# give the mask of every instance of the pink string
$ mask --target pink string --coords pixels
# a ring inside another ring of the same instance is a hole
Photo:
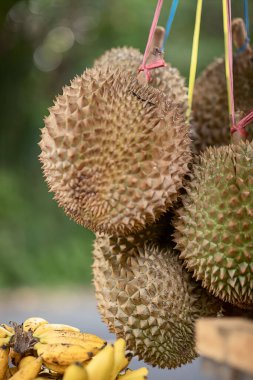
[[[242,119],[240,121],[237,125],[233,125],[231,129],[231,133],[233,133],[237,131],[241,136],[246,137],[247,137],[247,132],[245,131],[245,127],[252,122],[253,122],[253,110],[251,110],[249,114],[248,114]]]
[[[163,3],[163,0],[158,0],[157,6],[155,12],[148,39],[142,63],[139,68],[139,72],[143,70],[145,74],[148,81],[151,79],[150,70],[155,68],[162,67],[166,66],[165,62],[163,59],[159,59],[155,62],[151,64],[146,64],[152,42],[159,18],[161,11]]]
[[[238,132],[241,136],[245,138],[247,137],[247,133],[245,129],[245,127],[253,121],[253,110],[249,112],[249,114],[244,117],[236,124],[235,121],[235,115],[234,94],[233,71],[233,57],[232,34],[232,21],[231,4],[231,0],[227,0],[227,4],[228,26],[228,36],[229,68],[229,76],[230,94],[231,94],[230,98],[230,102],[231,116],[232,126],[230,130],[232,135],[234,132]]]

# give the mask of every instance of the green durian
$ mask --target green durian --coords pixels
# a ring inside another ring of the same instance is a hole
[[[232,145],[216,148],[208,148],[204,153],[200,155],[199,162],[194,165],[192,178],[187,187],[187,195],[183,199],[183,207],[178,210],[174,225],[176,230],[175,235],[176,248],[181,252],[180,258],[184,260],[186,268],[191,271],[195,279],[201,281],[203,286],[214,295],[223,300],[242,307],[253,307],[253,143],[242,142],[237,145]]]
[[[221,309],[221,304],[197,283],[193,280],[188,272],[183,267],[182,263],[177,254],[170,248],[162,248],[156,243],[157,236],[144,234],[139,236],[116,237],[104,235],[97,235],[94,247],[94,262],[93,266],[94,282],[98,307],[103,320],[108,326],[110,331],[125,339],[129,350],[147,363],[164,368],[174,368],[192,361],[196,356],[194,337],[194,324],[199,317],[210,316],[216,316]]]

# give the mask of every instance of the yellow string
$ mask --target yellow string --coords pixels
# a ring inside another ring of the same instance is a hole
[[[196,12],[196,16],[195,23],[193,41],[192,50],[191,61],[189,79],[188,101],[188,106],[187,117],[189,118],[191,113],[193,97],[193,93],[194,89],[196,74],[198,55],[199,42],[200,28],[201,21],[202,7],[203,0],[198,0]]]
[[[229,112],[230,116],[232,112],[231,105],[231,97],[232,95],[230,89],[230,82],[229,63],[229,57],[228,38],[228,17],[227,4],[226,0],[222,0],[223,10],[223,21],[224,35],[225,55],[225,66],[226,78],[227,86],[228,102]]]

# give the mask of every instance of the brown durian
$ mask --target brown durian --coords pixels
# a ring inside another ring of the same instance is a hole
[[[91,230],[113,234],[125,234],[140,230],[160,217],[178,197],[178,191],[181,187],[183,179],[188,170],[188,164],[191,158],[189,145],[188,128],[182,104],[171,101],[161,92],[149,86],[141,86],[136,79],[119,70],[95,68],[84,72],[82,76],[74,78],[70,86],[63,88],[63,94],[57,97],[54,106],[49,109],[49,115],[45,120],[45,127],[42,131],[40,158],[48,185],[59,205],[63,207],[66,213],[77,222]]]
[[[94,67],[102,69],[105,67],[109,67],[110,68],[115,69],[119,67],[123,70],[133,75],[138,73],[138,69],[142,61],[143,56],[139,50],[131,47],[119,47],[117,48],[113,48],[107,51],[94,61]]]
[[[183,207],[177,211],[178,216],[175,220],[175,240],[177,244],[176,248],[181,251],[180,259],[182,258],[187,269],[192,272],[195,279],[201,281],[203,286],[215,296],[240,307],[253,308],[253,142],[242,142],[237,145],[232,145],[216,148],[209,148],[199,157],[199,163],[194,165],[192,178],[187,187],[187,195],[183,200]]]
[[[181,261],[171,248],[161,248],[157,243],[145,242],[145,236],[131,238],[127,237],[115,238],[99,235],[96,239],[94,247],[94,262],[93,266],[94,278],[98,307],[104,321],[108,326],[110,331],[125,339],[129,350],[146,362],[154,366],[173,368],[192,361],[197,355],[194,346],[194,325],[197,318],[205,316],[216,316],[221,308],[221,303],[207,293],[201,286],[191,279],[190,274],[184,269]]]
[[[209,146],[216,146],[227,145],[230,143],[229,116],[227,94],[227,88],[225,72],[225,63],[223,57],[210,64],[196,81],[194,92],[192,110],[192,129],[193,149],[195,153],[199,153]],[[235,55],[233,61],[235,111],[239,111],[243,114],[247,114],[253,107],[253,51],[248,43],[246,49],[242,52]],[[240,48],[245,41],[245,29],[243,20],[236,18],[233,22],[233,32],[234,42],[237,48]],[[252,124],[248,128],[250,141],[252,139],[253,133]]]
[[[185,79],[182,77],[177,69],[172,67],[168,62],[166,67],[153,69],[151,72],[151,80],[149,83],[152,87],[156,88],[164,92],[165,95],[172,100],[175,99],[176,103],[177,102],[181,101],[184,105],[186,111],[187,107],[187,89],[185,86]],[[123,69],[123,70],[132,74],[136,74],[137,72],[143,57],[141,53],[136,49],[124,47],[122,48],[114,48],[108,51],[95,61],[95,67],[104,67],[102,66],[110,67],[115,69],[119,67]]]

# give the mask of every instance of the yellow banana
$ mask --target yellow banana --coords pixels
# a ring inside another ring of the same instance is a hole
[[[98,352],[103,346],[104,348],[104,343],[99,345],[98,343],[90,341],[84,341],[78,338],[68,337],[69,336],[57,337],[50,337],[50,336],[47,338],[40,338],[40,343],[45,344],[70,344],[79,345],[88,351],[90,351],[94,353],[94,354]]]
[[[0,347],[4,346],[9,344],[11,337],[7,337],[3,338],[0,338]]]
[[[111,375],[112,380],[116,379],[117,375],[125,368],[127,367],[129,363],[129,359],[126,356],[126,351],[125,353],[126,347],[126,343],[124,339],[121,338],[117,340],[114,345],[114,366],[112,376]]]
[[[60,324],[43,324],[36,329],[33,335],[39,338],[40,336],[41,335],[47,332],[54,331],[73,331],[80,332],[80,330],[74,327],[68,325]]]
[[[108,345],[100,351],[90,362],[86,367],[86,370],[88,375],[88,379],[91,380],[111,380],[114,366],[114,349],[112,345]]]
[[[12,337],[10,336],[15,335],[9,331],[4,327],[1,325],[0,328],[0,338],[3,338]]]
[[[116,378],[119,380],[142,380],[147,379],[148,372],[147,368],[143,367],[142,368],[135,370],[127,370],[125,374],[121,375],[120,375]]]
[[[96,343],[102,346],[106,344],[106,341],[96,336],[97,335],[83,333],[75,331],[57,330],[59,331],[51,330],[44,333],[40,334],[38,338],[41,340],[44,339],[50,339],[63,337],[74,338],[82,340],[83,342],[87,342],[87,341]]]
[[[18,369],[20,369],[27,365],[31,363],[33,363],[34,359],[34,357],[32,356],[25,356],[27,357],[23,357],[20,362],[18,366]]]
[[[69,366],[64,366],[56,364],[50,363],[44,363],[46,362],[42,363],[51,371],[55,372],[56,373],[52,376],[55,377],[56,374],[64,374],[66,370],[68,367]]]
[[[14,350],[12,347],[10,350],[9,356],[11,360],[11,362],[14,366],[18,366],[20,362],[21,358],[22,360],[22,355]]]
[[[23,324],[23,330],[27,332],[30,331],[34,332],[38,327],[43,325],[48,324],[48,321],[44,320],[46,319],[35,317],[31,317],[33,318],[28,318]]]
[[[47,366],[47,363],[52,364],[58,364],[61,366],[66,366],[71,364],[77,361],[83,362],[90,359],[95,354],[91,351],[87,350],[79,345],[65,344],[47,344],[37,343],[34,347],[37,352],[39,356],[41,356]]]
[[[41,357],[36,358],[34,357],[32,362],[30,362],[25,366],[24,366],[15,373],[11,378],[11,380],[34,380],[34,379],[39,373],[41,369],[42,364],[42,360]]]
[[[15,331],[14,330],[11,326],[8,325],[3,323],[3,324],[0,325],[2,327],[7,330],[7,331],[11,333],[11,335],[14,335]]]
[[[83,368],[82,364],[78,363],[74,363],[68,367],[63,377],[63,380],[89,380],[87,372],[85,368]]]
[[[5,346],[7,345],[3,345],[1,346],[0,347],[0,380],[3,380],[5,377],[6,372],[8,368],[8,363],[9,347]]]

